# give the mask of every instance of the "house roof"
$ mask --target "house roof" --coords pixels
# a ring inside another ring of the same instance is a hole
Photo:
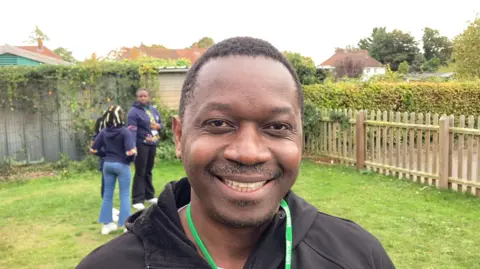
[[[319,67],[331,67],[335,66],[337,62],[345,60],[348,57],[352,59],[354,61],[359,61],[363,63],[365,67],[383,67],[383,65],[379,62],[370,56],[368,55],[368,51],[365,50],[351,51],[341,49],[337,49],[337,50],[334,55],[333,55],[328,59],[319,65]]]
[[[139,56],[143,56],[161,59],[170,59],[174,60],[178,59],[185,58],[189,60],[191,64],[195,63],[198,59],[207,49],[200,48],[178,49],[169,49],[165,48],[153,47],[146,46],[142,44],[140,47],[129,48],[120,58],[127,59],[133,59]]]
[[[48,57],[55,58],[61,60],[63,59],[46,47],[44,45],[41,49],[37,46],[15,46],[17,47],[26,50],[44,55]]]
[[[20,47],[11,46],[7,44],[3,45],[5,46],[0,46],[0,55],[3,54],[11,54],[15,55],[29,59],[47,64],[58,65],[70,65],[71,63],[64,61],[60,59],[44,55],[44,54],[39,53],[30,51],[31,50],[24,49]]]

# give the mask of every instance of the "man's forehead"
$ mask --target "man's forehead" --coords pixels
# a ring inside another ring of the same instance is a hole
[[[224,57],[226,58],[213,59],[203,66],[198,75],[194,94],[191,103],[187,108],[187,113],[192,112],[191,116],[199,116],[198,113],[204,114],[208,111],[222,111],[230,114],[234,109],[237,112],[245,109],[261,113],[265,116],[276,114],[297,114],[298,106],[296,86],[295,82],[288,70],[282,63],[265,57]]]
[[[263,57],[239,56],[229,56],[227,57],[213,59],[204,65],[197,76],[196,91],[200,90],[203,95],[208,95],[215,88],[219,88],[227,90],[235,90],[231,93],[240,94],[254,87],[256,95],[260,95],[266,91],[263,90],[272,91],[278,91],[278,93],[292,93],[296,95],[296,83],[286,67],[281,63],[275,60]]]

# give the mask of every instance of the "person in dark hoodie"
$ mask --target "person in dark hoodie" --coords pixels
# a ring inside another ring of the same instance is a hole
[[[268,42],[251,37],[235,37],[217,43],[201,56],[188,72],[182,90],[178,116],[174,117],[172,124],[177,157],[181,158],[187,177],[166,184],[157,204],[133,214],[127,221],[128,232],[97,248],[81,261],[76,269],[151,268],[237,268],[354,269],[390,269],[395,267],[381,244],[374,236],[352,221],[325,214],[294,193],[291,189],[296,180],[300,168],[303,144],[303,96],[298,77],[290,64],[280,52]]]
[[[101,184],[100,191],[101,197],[103,200],[104,190],[104,183],[103,166],[105,158],[105,151],[104,147],[102,147],[98,149],[96,154],[99,158],[98,164],[98,168],[101,173]],[[107,110],[105,110],[100,117],[97,118],[95,122],[94,129],[94,135],[93,133],[90,147],[94,142],[96,138],[101,131],[101,130],[105,128],[104,123],[104,118],[107,112]],[[112,209],[113,218],[114,222],[118,222],[118,219],[119,211],[115,208]]]
[[[102,234],[108,234],[119,227],[113,222],[112,209],[113,195],[116,181],[118,178],[119,186],[120,205],[118,225],[122,227],[130,213],[130,199],[129,195],[130,183],[130,168],[129,164],[133,161],[136,151],[134,141],[130,133],[124,124],[124,113],[120,106],[110,106],[104,115],[103,120],[104,129],[98,134],[90,150],[91,153],[98,154],[99,150],[104,147],[105,157],[103,165],[104,189],[103,197],[98,221],[103,224],[101,231]]]
[[[138,210],[145,209],[144,201],[148,201],[152,204],[156,203],[155,193],[152,181],[152,172],[154,165],[157,145],[159,140],[159,131],[162,127],[161,117],[157,109],[149,104],[149,95],[146,89],[140,88],[136,94],[136,100],[129,111],[127,116],[128,128],[131,132],[135,140],[138,153],[135,163],[135,171],[132,189],[132,207]]]

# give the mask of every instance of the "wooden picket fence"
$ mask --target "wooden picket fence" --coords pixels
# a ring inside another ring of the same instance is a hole
[[[462,116],[458,117],[434,114],[388,112],[359,110],[334,110],[322,109],[320,119],[313,130],[307,133],[305,139],[305,151],[307,155],[324,156],[361,169],[365,169],[434,186],[438,188],[470,193],[480,197],[480,128],[479,124],[480,118]]]

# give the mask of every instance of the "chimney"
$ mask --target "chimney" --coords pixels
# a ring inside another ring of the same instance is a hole
[[[43,41],[39,38],[37,38],[37,49],[38,51],[42,51],[43,49]]]

